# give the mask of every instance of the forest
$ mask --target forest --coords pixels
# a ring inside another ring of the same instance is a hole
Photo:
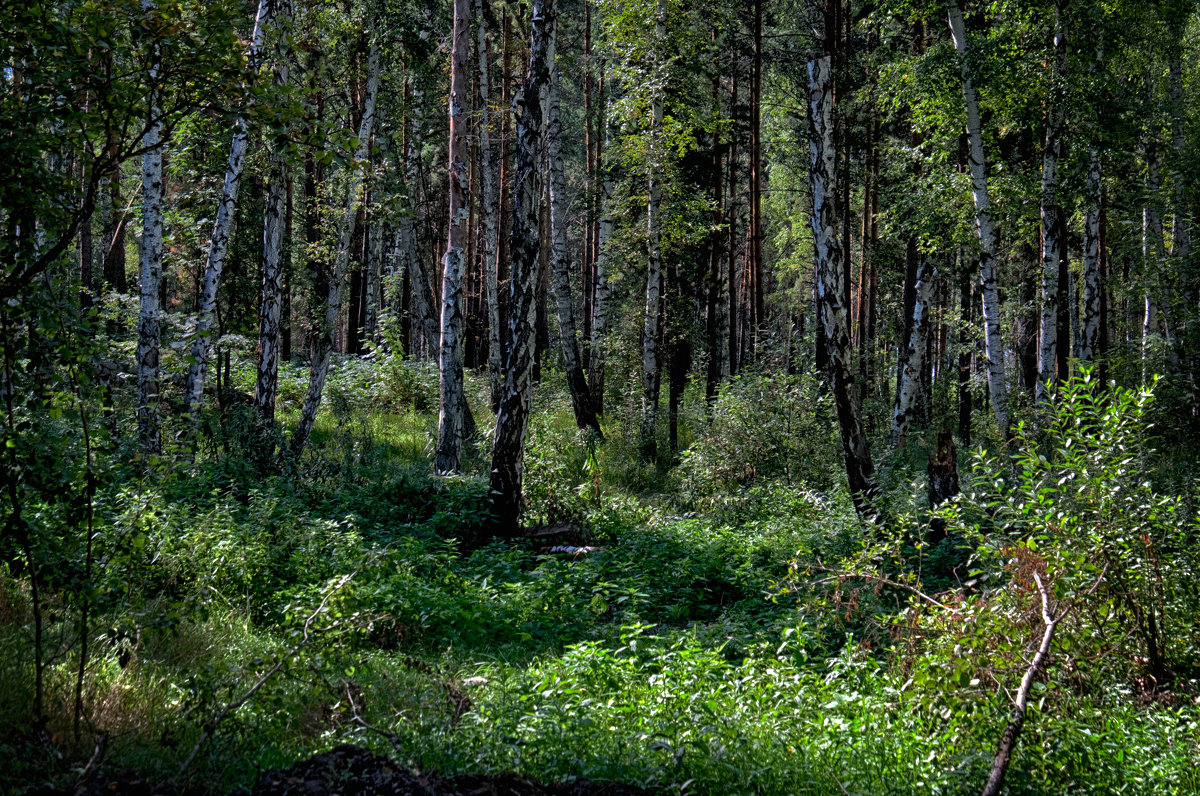
[[[1200,2],[1174,0],[0,0],[0,792],[41,796],[833,794],[1200,794],[1200,257],[1192,240],[1200,199]]]

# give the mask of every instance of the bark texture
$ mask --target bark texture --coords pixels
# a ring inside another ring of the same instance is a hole
[[[969,46],[959,0],[952,0],[948,9],[949,25],[959,61],[967,119],[968,147],[968,161],[974,199],[976,229],[979,241],[979,272],[981,281],[985,340],[985,352],[990,400],[998,427],[1005,438],[1009,437],[1009,421],[1003,337],[1001,326],[999,290],[995,259],[995,237],[993,228],[987,172],[977,91],[974,84],[972,63],[974,56]]]
[[[340,225],[338,244],[329,278],[325,315],[321,328],[316,330],[311,348],[310,379],[298,424],[289,444],[292,454],[298,456],[302,453],[314,425],[328,371],[341,303],[342,286],[349,264],[369,148],[375,116],[375,107],[380,75],[380,47],[377,39],[372,41],[368,59],[366,91],[348,192],[347,204]]]
[[[810,171],[809,180],[812,203],[811,223],[814,237],[816,286],[821,325],[824,330],[849,488],[856,510],[862,519],[874,518],[871,502],[878,492],[869,445],[860,416],[852,362],[848,310],[844,297],[844,262],[838,235],[837,210],[837,160],[833,122],[833,57],[827,54],[811,56],[808,62]]]
[[[1066,298],[1060,295],[1060,267],[1063,263],[1066,233],[1063,214],[1058,202],[1058,164],[1066,100],[1064,86],[1068,52],[1063,0],[1059,0],[1056,12],[1053,64],[1041,178],[1041,212],[1043,247],[1042,254],[1042,299],[1036,399],[1040,404],[1049,400],[1050,387],[1055,380],[1060,302]],[[1065,377],[1066,373],[1058,373],[1059,378]]]
[[[497,254],[498,231],[497,227],[499,168],[499,159],[491,138],[492,111],[489,104],[490,76],[486,21],[483,0],[473,0],[477,31],[478,89],[480,101],[480,111],[478,119],[482,190],[482,205],[484,228],[484,270],[488,334],[488,371],[492,406],[498,407],[502,386],[502,355],[500,301]]]
[[[642,348],[642,376],[641,441],[642,455],[649,460],[655,459],[657,450],[655,435],[661,378],[659,363],[659,345],[663,273],[661,250],[661,226],[660,211],[662,187],[659,175],[660,139],[664,116],[664,85],[655,89],[652,99],[648,173],[649,187],[647,215],[648,264],[645,297]],[[658,0],[655,19],[655,39],[661,42],[665,37],[665,6],[662,0]]]
[[[207,371],[213,348],[213,330],[219,285],[233,228],[234,213],[242,179],[249,136],[248,124],[244,115],[240,115],[236,121],[221,194],[206,259],[199,299],[197,320],[190,351],[190,359],[185,389],[185,403],[192,425],[196,423],[202,401]],[[270,26],[276,5],[269,0],[259,0],[248,56],[247,70],[252,74],[257,68],[266,28]]]
[[[454,0],[451,57],[451,83],[449,99],[449,156],[447,170],[449,187],[447,248],[443,260],[439,357],[439,374],[440,402],[438,425],[438,439],[434,461],[435,473],[459,472],[459,456],[464,435],[463,336],[462,288],[466,257],[465,250],[470,209],[468,172],[469,158],[467,139],[469,125],[468,110],[471,97],[468,72],[469,0]]]
[[[903,449],[913,420],[919,412],[922,389],[921,375],[924,370],[927,337],[930,324],[936,270],[928,256],[921,252],[918,256],[919,263],[916,271],[911,326],[905,354],[903,358],[893,419],[890,444],[895,449]]]
[[[273,421],[276,397],[278,393],[278,374],[281,346],[284,226],[286,221],[288,170],[287,163],[278,143],[273,141],[269,145],[270,159],[267,197],[264,218],[263,249],[261,262],[262,282],[260,298],[259,357],[256,373],[255,404],[258,415],[263,421]],[[273,0],[275,22],[280,34],[275,55],[274,84],[276,91],[282,94],[286,89],[290,73],[286,31],[292,12],[290,0]]]
[[[523,453],[533,387],[537,293],[542,276],[539,255],[539,237],[541,194],[541,141],[554,57],[553,29],[556,14],[553,0],[533,0],[529,65],[518,107],[519,112],[514,145],[514,208],[509,239],[510,270],[509,296],[509,322],[507,327],[505,378],[493,443],[489,488],[499,532],[511,536],[519,533],[522,497]]]
[[[161,432],[158,408],[160,387],[159,364],[161,329],[160,289],[162,272],[162,206],[164,194],[162,160],[162,127],[157,93],[153,90],[148,104],[150,120],[142,141],[145,152],[142,159],[141,172],[143,229],[139,247],[139,269],[140,307],[137,334],[137,413],[139,446],[143,453],[153,455],[161,452]],[[151,56],[150,81],[154,84],[160,65],[160,58],[157,49]],[[152,0],[142,0],[141,8],[148,18],[157,12]]]

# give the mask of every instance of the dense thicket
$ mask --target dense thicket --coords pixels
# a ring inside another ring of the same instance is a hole
[[[344,1],[4,2],[0,23],[0,452],[4,460],[0,592],[0,749],[25,748],[64,777],[76,761],[90,778],[108,754],[163,779],[219,773],[213,789],[246,780],[218,762],[249,727],[274,739],[235,758],[245,767],[347,738],[390,744],[411,762],[562,777],[583,773],[670,788],[694,779],[712,792],[875,789],[882,780],[919,790],[1200,789],[1186,758],[1199,754],[1196,446],[1200,441],[1200,266],[1192,243],[1200,164],[1195,3],[782,0]],[[1062,763],[1091,735],[1125,740],[1084,762]],[[787,721],[809,708],[838,720],[815,727]],[[868,725],[886,737],[875,750],[848,739]],[[287,723],[297,704],[320,713],[310,727]],[[365,694],[391,676],[406,682],[389,698]]]

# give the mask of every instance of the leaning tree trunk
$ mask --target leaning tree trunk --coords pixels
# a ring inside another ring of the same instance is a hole
[[[244,112],[237,118],[229,154],[222,192],[210,241],[199,299],[198,315],[190,352],[191,361],[188,370],[185,391],[185,405],[193,429],[197,421],[202,402],[206,374],[213,348],[213,330],[218,290],[231,235],[236,204],[243,172],[249,132]],[[251,40],[247,67],[251,75],[256,70],[263,42],[264,31],[273,17],[275,5],[270,0],[259,0],[258,8]]]
[[[658,347],[661,318],[662,268],[660,211],[662,188],[659,172],[660,142],[664,117],[663,96],[665,86],[653,88],[651,128],[648,165],[649,193],[647,205],[648,266],[646,283],[642,351],[642,383],[641,452],[648,461],[656,457],[656,438],[655,433],[661,376]],[[663,0],[658,0],[655,21],[655,40],[660,42],[665,39],[665,8]]]
[[[875,515],[870,503],[878,493],[868,441],[860,417],[851,356],[848,311],[844,298],[844,266],[838,237],[836,152],[833,119],[833,55],[812,55],[808,61],[810,170],[809,179],[812,203],[811,223],[814,237],[816,284],[821,323],[824,330],[850,494],[860,518],[869,519]]]
[[[301,454],[311,433],[320,403],[333,349],[333,338],[340,310],[342,285],[349,265],[352,244],[375,116],[375,107],[380,75],[380,46],[377,38],[372,41],[368,59],[367,84],[358,136],[358,145],[352,162],[347,203],[340,227],[338,246],[328,284],[328,293],[324,321],[320,329],[316,330],[311,348],[310,378],[298,425],[290,441],[290,448],[295,457]]]
[[[925,366],[926,341],[929,329],[936,271],[931,259],[923,253],[917,255],[919,262],[915,277],[914,299],[908,343],[899,374],[898,394],[893,419],[890,444],[893,449],[901,450],[906,446],[907,438],[913,418],[918,413],[922,390],[921,375]]]
[[[562,150],[562,125],[560,113],[560,96],[558,71],[553,68],[548,97],[546,132],[547,157],[549,162],[549,195],[551,238],[550,261],[559,328],[560,345],[567,382],[577,426],[600,431],[580,355],[570,281],[570,262],[567,248],[566,211],[566,183]],[[551,30],[551,37],[556,40],[556,30]]]
[[[143,232],[140,243],[140,306],[136,355],[137,365],[137,411],[139,446],[143,453],[153,455],[161,452],[161,433],[158,409],[160,385],[159,380],[159,351],[161,335],[160,305],[159,301],[162,270],[162,205],[164,192],[162,164],[162,126],[156,88],[152,88],[149,100],[149,124],[141,142],[145,151],[142,163]],[[161,65],[160,56],[155,45],[149,74],[152,85],[157,82],[157,74]],[[142,10],[148,18],[157,11],[153,0],[142,0]]]
[[[1043,239],[1042,264],[1042,302],[1040,324],[1040,341],[1035,399],[1039,404],[1049,401],[1050,386],[1055,378],[1060,303],[1065,299],[1059,293],[1060,271],[1065,245],[1064,217],[1058,202],[1058,161],[1061,148],[1061,137],[1066,101],[1064,86],[1067,63],[1067,38],[1063,7],[1066,0],[1059,0],[1056,15],[1054,48],[1055,54],[1052,72],[1041,180],[1041,215]],[[1065,378],[1067,374],[1059,373],[1058,378]]]
[[[449,187],[448,244],[443,260],[443,271],[439,365],[440,408],[438,422],[438,438],[433,469],[439,473],[453,473],[459,471],[459,456],[464,433],[463,339],[462,288],[469,207],[468,161],[468,104],[470,100],[469,78],[467,73],[469,16],[468,0],[454,0],[451,60],[451,84],[449,98],[449,157],[447,170]]]
[[[491,141],[491,111],[489,105],[490,77],[486,21],[482,0],[473,0],[477,30],[478,90],[480,99],[479,132],[484,230],[484,264],[488,327],[488,371],[492,405],[497,407],[502,389],[502,357],[500,300],[497,257],[497,227],[499,168],[499,160]]]
[[[288,164],[278,141],[270,141],[270,167],[264,224],[262,263],[262,284],[260,302],[259,356],[256,374],[255,405],[259,417],[266,422],[273,421],[278,385],[282,307],[283,245],[287,203]],[[279,40],[275,54],[274,87],[280,97],[285,93],[289,77],[287,30],[292,11],[290,0],[276,0],[275,14],[278,20]]]
[[[959,0],[952,0],[948,8],[949,24],[959,59],[967,118],[968,158],[974,196],[976,229],[979,241],[979,259],[983,306],[986,363],[990,398],[998,427],[1005,438],[1009,436],[1009,421],[1003,339],[1001,326],[999,288],[995,258],[995,242],[992,222],[987,172],[977,91],[974,84],[972,63],[974,55],[969,48]]]
[[[533,386],[537,293],[541,278],[539,251],[540,202],[542,189],[540,177],[541,159],[540,144],[554,59],[553,27],[555,23],[555,0],[533,0],[530,57],[515,138],[514,209],[509,238],[509,250],[511,266],[509,291],[510,311],[507,333],[505,379],[493,444],[489,488],[500,533],[511,536],[519,532],[522,496],[523,452]]]

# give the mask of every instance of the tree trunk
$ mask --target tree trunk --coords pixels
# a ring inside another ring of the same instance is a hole
[[[470,95],[468,69],[469,49],[469,0],[454,0],[451,58],[451,83],[449,99],[449,159],[448,163],[449,205],[448,240],[443,266],[439,360],[439,383],[441,400],[438,424],[438,439],[433,468],[437,473],[454,473],[460,470],[459,456],[464,433],[463,340],[462,289],[469,204],[468,166],[469,156],[467,141]]]
[[[501,336],[500,297],[497,255],[497,229],[499,162],[491,140],[491,125],[492,115],[489,103],[490,79],[486,24],[482,0],[473,0],[477,29],[478,88],[480,98],[479,139],[482,180],[482,200],[484,223],[484,264],[488,333],[488,369],[492,409],[497,408],[502,385],[502,370],[503,366]]]
[[[1055,378],[1060,304],[1064,299],[1059,290],[1060,276],[1066,234],[1063,215],[1058,203],[1058,161],[1061,148],[1061,137],[1066,101],[1064,81],[1067,64],[1067,39],[1064,12],[1065,0],[1059,0],[1056,12],[1053,64],[1041,178],[1042,262],[1042,300],[1037,384],[1035,397],[1038,403],[1047,403],[1050,387]],[[1066,372],[1057,375],[1065,379]]]
[[[809,179],[812,203],[811,221],[814,239],[817,295],[831,371],[849,490],[860,518],[869,519],[875,515],[871,503],[878,493],[868,441],[860,418],[851,357],[848,312],[844,299],[843,281],[846,277],[838,235],[837,212],[837,154],[834,143],[832,81],[833,55],[814,55],[808,61],[810,171]]]
[[[600,213],[595,260],[595,296],[593,304],[592,335],[589,351],[589,373],[591,396],[591,405],[596,415],[604,415],[605,363],[612,289],[610,274],[611,239],[616,226],[615,210],[612,199],[613,187],[613,166],[605,158],[604,153],[611,150],[611,129],[609,121],[613,115],[605,109],[600,125],[604,130],[605,144],[598,160],[597,167],[600,171],[601,193],[599,199]]]
[[[1171,254],[1177,263],[1178,273],[1182,276],[1184,290],[1190,305],[1194,308],[1197,296],[1196,286],[1189,260],[1192,237],[1189,198],[1184,170],[1188,157],[1188,150],[1183,85],[1182,46],[1190,4],[1179,4],[1172,8],[1172,17],[1168,23],[1169,36],[1168,59],[1171,129],[1174,156],[1172,167],[1173,195],[1173,217]]]
[[[995,259],[995,245],[987,173],[977,92],[974,84],[972,63],[974,56],[969,48],[959,0],[951,0],[948,11],[950,29],[959,59],[966,110],[969,148],[968,158],[974,196],[976,229],[979,241],[979,269],[982,287],[985,346],[989,393],[997,425],[1004,439],[1009,437],[1009,421],[1003,338],[1001,326],[999,290]]]
[[[376,219],[371,224],[367,232],[367,254],[365,266],[366,270],[363,303],[363,339],[370,342],[372,349],[380,343],[379,317],[382,275],[383,241],[384,231],[382,222]]]
[[[566,183],[562,150],[562,125],[560,113],[560,82],[557,69],[553,69],[548,96],[546,127],[546,142],[549,165],[549,199],[551,234],[550,260],[559,329],[559,340],[568,389],[571,396],[575,420],[579,428],[591,428],[600,433],[580,355],[570,280],[570,265],[567,245],[566,196]],[[551,28],[552,48],[556,49],[557,30]]]
[[[162,229],[162,205],[164,194],[162,159],[162,128],[157,92],[153,90],[148,103],[150,122],[141,142],[146,151],[142,160],[142,208],[143,230],[140,244],[139,261],[140,307],[137,340],[137,412],[139,444],[142,453],[152,455],[161,453],[161,432],[158,408],[159,400],[159,351],[161,334],[160,299],[163,248]],[[156,46],[150,69],[150,81],[155,82],[161,63]],[[141,7],[147,19],[157,12],[153,0],[142,0]]]
[[[642,455],[651,462],[656,456],[655,431],[660,390],[659,343],[661,315],[662,272],[660,207],[662,190],[659,174],[660,140],[664,118],[663,88],[656,88],[653,95],[648,168],[649,192],[647,212],[648,265],[645,298],[642,349],[642,395],[640,441]],[[658,0],[655,19],[655,41],[665,41],[665,5],[663,0]]]
[[[298,457],[303,451],[314,425],[328,371],[341,304],[342,285],[349,265],[352,245],[375,115],[375,104],[378,91],[380,64],[380,48],[378,40],[373,39],[368,62],[367,84],[351,175],[349,180],[347,204],[341,223],[338,244],[329,278],[325,316],[321,329],[315,330],[311,350],[310,379],[298,424],[289,445],[293,455]]]
[[[416,226],[418,208],[417,195],[420,185],[421,158],[420,147],[414,138],[418,127],[421,94],[414,86],[410,93],[409,113],[406,119],[405,147],[407,207],[408,212],[401,217],[397,228],[398,244],[411,284],[411,292],[414,329],[412,347],[423,356],[432,357],[437,350],[438,324],[433,311],[433,292],[426,265],[421,253]]]
[[[971,442],[971,428],[972,398],[970,386],[972,351],[973,343],[969,328],[972,322],[973,292],[972,287],[973,281],[969,270],[964,265],[960,246],[958,252],[961,321],[959,335],[958,390],[958,427],[959,437],[962,445],[969,446]]]
[[[284,227],[286,222],[288,169],[285,156],[280,150],[279,142],[269,141],[270,173],[264,220],[261,303],[259,333],[259,360],[256,373],[255,404],[259,417],[266,422],[273,422],[276,398],[278,393],[282,305]],[[289,56],[287,50],[287,33],[292,11],[290,0],[272,3],[278,21],[276,26],[280,35],[275,56],[274,86],[281,97],[287,88],[289,77]],[[202,373],[199,389],[202,389]]]
[[[230,149],[221,197],[219,201],[213,230],[208,249],[197,311],[197,320],[190,351],[191,362],[188,369],[185,391],[185,404],[191,425],[195,427],[202,402],[205,379],[214,341],[212,332],[219,285],[233,226],[234,212],[243,172],[249,133],[245,115],[241,114],[237,119]],[[257,66],[265,30],[272,20],[274,6],[270,0],[259,0],[248,59],[248,68],[252,75]]]
[[[912,421],[918,410],[922,391],[921,374],[925,367],[926,344],[931,315],[936,269],[928,256],[921,252],[917,271],[910,334],[903,367],[900,373],[898,396],[894,411],[890,444],[893,449],[903,450],[907,442],[907,438]]]
[[[533,386],[535,320],[538,286],[541,281],[539,251],[540,236],[541,170],[540,144],[554,59],[553,27],[555,23],[554,0],[533,0],[529,65],[523,89],[515,140],[514,211],[510,230],[509,251],[511,264],[504,392],[497,417],[490,472],[489,488],[499,532],[512,537],[519,532],[522,497],[523,452]]]

